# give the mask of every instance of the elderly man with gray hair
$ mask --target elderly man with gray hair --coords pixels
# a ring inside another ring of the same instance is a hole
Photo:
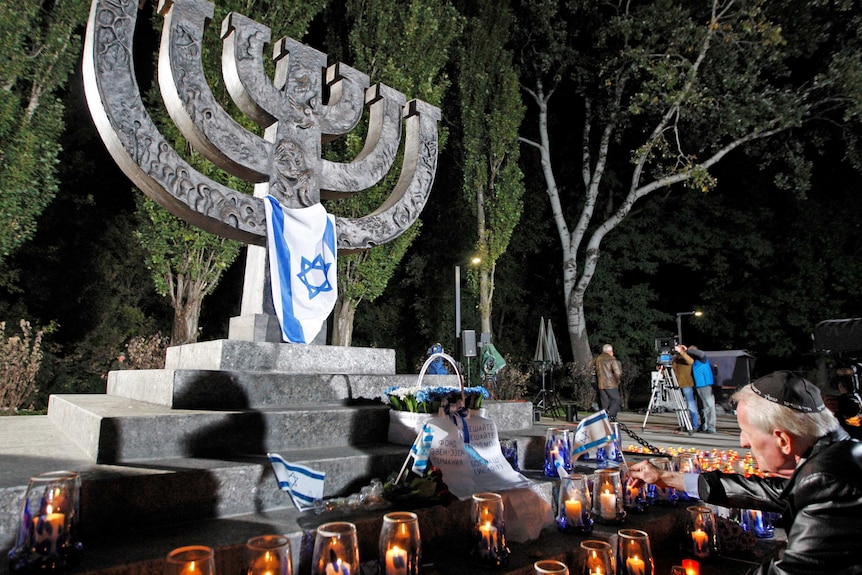
[[[781,512],[787,535],[787,546],[754,571],[758,574],[862,574],[862,443],[851,439],[830,411],[826,409],[819,390],[815,385],[793,372],[779,371],[759,379],[735,393],[731,400],[736,402],[741,447],[750,449],[765,477],[747,477],[715,471],[699,475],[659,470],[648,462],[641,462],[630,467],[630,481],[637,486],[647,483],[684,490],[689,495],[720,506]]]

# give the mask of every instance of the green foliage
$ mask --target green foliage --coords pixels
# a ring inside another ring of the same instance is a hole
[[[60,145],[58,140],[64,128],[63,117],[64,106],[59,97],[79,55],[81,42],[77,31],[86,18],[89,0],[31,0],[26,2],[0,0],[0,36],[4,42],[4,58],[0,59],[0,204],[0,263],[35,234],[38,217],[59,191],[56,175]]]
[[[445,67],[450,55],[450,49],[460,29],[460,20],[456,12],[447,1],[389,0],[349,0],[346,5],[349,33],[346,60],[351,66],[368,74],[373,82],[381,82],[404,93],[407,97],[420,99],[439,107],[449,83]],[[340,255],[338,262],[338,297],[354,306],[363,301],[373,301],[382,293],[408,248],[418,235],[421,223],[417,222],[413,227],[394,240],[357,254]],[[341,216],[352,217],[364,216],[378,208],[389,195],[398,177],[398,167],[404,159],[399,155],[391,171],[380,183],[359,194],[328,204],[328,209]],[[363,146],[364,128],[360,127],[349,134],[341,151],[343,159],[354,157]],[[440,149],[445,144],[446,128],[441,124],[438,133]]]
[[[519,150],[518,133],[525,111],[520,95],[517,74],[512,63],[512,55],[505,47],[512,22],[511,12],[488,0],[483,0],[474,7],[478,14],[468,20],[459,52],[459,104],[462,134],[461,151],[463,158],[463,195],[479,222],[475,254],[482,258],[482,270],[493,270],[498,258],[506,251],[523,207],[523,177],[519,164]]]

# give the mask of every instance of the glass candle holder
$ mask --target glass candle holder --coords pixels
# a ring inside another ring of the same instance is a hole
[[[500,439],[501,450],[505,460],[510,464],[515,471],[520,471],[518,456],[518,442],[514,439]]]
[[[483,566],[496,567],[507,565],[510,552],[506,544],[504,508],[502,498],[498,493],[477,493],[472,496],[471,515],[471,548],[470,555],[473,562]]]
[[[570,456],[572,445],[570,430],[561,428],[548,428],[546,432],[545,451],[545,460],[543,470],[544,474],[549,477],[559,477],[555,462],[559,461],[565,471],[571,471]]]
[[[204,546],[185,546],[173,550],[167,555],[163,572],[164,575],[214,575],[215,570],[214,559],[214,552],[212,548]]]
[[[674,456],[672,460],[672,466],[675,471],[686,473],[693,473],[700,474],[702,470],[697,454],[688,452],[681,452]],[[695,497],[691,497],[683,491],[677,493],[679,501],[692,501],[697,499]]]
[[[542,560],[534,563],[533,570],[534,575],[569,575],[569,571],[566,565],[560,561],[552,560]]]
[[[691,559],[684,559],[680,568],[682,571],[682,575],[700,575],[700,567],[699,563],[695,560]]]
[[[658,505],[662,505],[671,506],[676,505],[679,498],[676,489],[659,487],[653,484],[649,486],[649,493],[648,497],[651,502]],[[648,461],[662,471],[673,471],[673,461],[663,458],[652,458]]]
[[[80,502],[81,481],[78,472],[64,470],[40,474],[30,478],[22,506],[15,545],[8,554],[12,571],[49,570],[61,570],[74,566],[80,558],[83,546],[77,537]]]
[[[774,535],[774,527],[771,522],[767,513],[753,509],[739,511],[740,524],[745,531],[752,533],[759,538],[772,538]]]
[[[650,545],[649,536],[646,532],[634,529],[623,529],[618,531],[616,553],[617,575],[654,575],[655,571]]]
[[[409,512],[392,512],[384,515],[383,522],[380,533],[378,546],[380,566],[380,574],[385,575],[418,575],[421,562],[421,542],[417,514]]]
[[[357,542],[356,526],[352,523],[346,522],[332,522],[323,524],[317,527],[312,557],[312,575],[357,575],[359,571],[359,552]]]
[[[645,511],[648,507],[646,495],[648,486],[644,485],[637,487],[630,483],[628,473],[628,467],[625,463],[619,466],[621,481],[623,488],[623,508],[628,511],[641,512]]]
[[[580,474],[572,474],[565,478],[561,478],[558,501],[558,511],[556,521],[560,532],[591,533],[593,526],[593,521],[591,515],[591,499],[586,477]]]
[[[711,508],[704,506],[692,506],[687,508],[686,535],[687,546],[692,555],[700,559],[708,559],[719,552],[715,520]]]
[[[609,543],[597,540],[587,540],[580,543],[580,575],[613,575],[615,572],[615,565],[612,547]]]
[[[626,516],[623,507],[623,495],[619,469],[597,469],[594,476],[592,498],[592,516],[598,522],[606,524],[613,524],[622,522]]]
[[[282,535],[263,535],[249,539],[246,544],[246,575],[292,575],[293,571],[292,566],[291,548],[288,538]]]

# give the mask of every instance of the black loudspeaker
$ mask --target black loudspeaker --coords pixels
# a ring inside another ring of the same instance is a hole
[[[466,357],[476,357],[477,353],[476,332],[473,330],[464,330],[462,333],[462,355]]]

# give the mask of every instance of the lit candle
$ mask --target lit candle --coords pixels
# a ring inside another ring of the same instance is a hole
[[[484,525],[480,525],[480,531],[482,539],[482,550],[487,552],[496,551],[497,545],[497,528],[487,521]]]
[[[626,558],[626,567],[628,575],[645,575],[645,561],[636,555]]]
[[[590,569],[589,571],[589,575],[603,575],[603,572],[601,567],[597,567],[594,569]]]
[[[565,511],[568,522],[572,525],[582,525],[582,502],[576,499],[570,499],[565,501]]]
[[[703,529],[697,528],[691,535],[693,543],[693,550],[696,555],[704,555],[708,553],[707,545],[708,537],[707,533],[702,530]]]
[[[351,563],[343,562],[341,558],[338,558],[335,563],[327,563],[326,568],[326,575],[351,575]]]
[[[37,516],[33,520],[33,539],[34,545],[42,551],[52,554],[57,552],[58,542],[64,531],[65,523],[65,514],[53,512],[53,508],[50,504],[45,507],[45,514]]]
[[[267,551],[255,561],[252,567],[252,573],[249,575],[272,575],[276,574],[280,571],[279,566],[280,561],[278,557],[269,551]]]
[[[749,510],[750,523],[752,530],[756,533],[760,533],[764,530],[763,525],[763,518],[762,514],[760,510]]]
[[[385,575],[407,575],[407,551],[397,546],[393,546],[385,552]]]
[[[685,575],[700,575],[699,567],[699,563],[695,560],[689,559],[684,559],[682,562],[682,566],[685,571]]]
[[[600,512],[603,518],[614,518],[616,515],[617,499],[615,493],[612,493],[609,488],[606,488],[600,496]]]

